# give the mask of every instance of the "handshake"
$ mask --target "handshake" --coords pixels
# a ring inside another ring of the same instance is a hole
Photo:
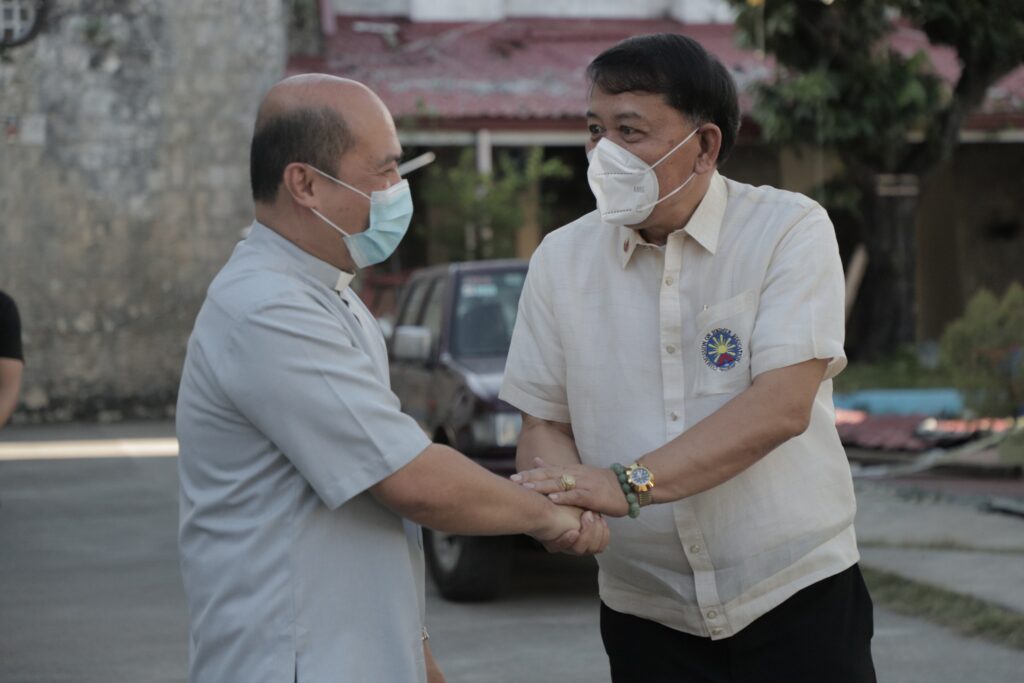
[[[612,470],[579,464],[564,466],[548,466],[540,457],[533,460],[534,468],[511,476],[511,481],[544,495],[556,505],[552,522],[548,528],[533,534],[549,552],[561,552],[578,555],[589,555],[603,552],[611,536],[604,516],[622,517],[629,513],[629,504],[616,474]]]

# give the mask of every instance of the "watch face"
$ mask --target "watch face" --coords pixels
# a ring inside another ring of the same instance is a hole
[[[651,480],[651,474],[645,467],[641,466],[635,468],[631,471],[629,479],[631,484],[637,486],[644,486],[649,484]]]

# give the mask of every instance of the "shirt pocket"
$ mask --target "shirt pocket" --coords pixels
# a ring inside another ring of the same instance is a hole
[[[750,385],[749,342],[756,312],[756,292],[752,289],[730,298],[712,304],[696,316],[697,339],[696,372],[694,394],[698,396],[736,392]]]

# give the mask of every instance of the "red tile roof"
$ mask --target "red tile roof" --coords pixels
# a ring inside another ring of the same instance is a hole
[[[751,83],[771,75],[772,62],[736,45],[732,25],[688,25],[670,20],[591,20],[530,18],[478,23],[422,23],[405,19],[339,17],[334,35],[326,36],[324,57],[291,59],[289,73],[323,71],[362,81],[379,93],[396,117],[430,114],[437,117],[441,126],[467,127],[472,122],[498,119],[510,124],[542,121],[546,127],[562,125],[578,126],[585,107],[585,66],[602,50],[629,36],[659,32],[677,32],[697,39],[732,71],[741,92],[741,106],[748,111],[751,102],[746,93]],[[989,128],[1010,125],[1024,128],[1024,66],[994,86],[981,114],[972,118],[971,127]],[[928,45],[922,33],[901,26],[893,36],[894,48],[908,54]],[[951,81],[960,69],[951,49],[930,48],[937,71]]]
[[[969,127],[990,129],[1011,126],[1024,129],[1024,66],[1020,66],[1005,76],[990,88],[985,101],[969,123]],[[890,44],[898,53],[908,56],[924,50],[928,51],[933,67],[938,75],[952,85],[959,79],[961,67],[954,49],[944,46],[931,46],[922,32],[907,26],[899,26],[891,36]]]

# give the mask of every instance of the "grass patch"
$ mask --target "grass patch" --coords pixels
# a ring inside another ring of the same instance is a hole
[[[1024,427],[1018,419],[1018,426],[1001,441],[999,445],[999,450],[1000,462],[1007,464],[1024,464]]]
[[[865,547],[906,550],[954,551],[955,552],[1003,554],[1021,555],[1024,562],[1024,547],[982,547],[967,545],[959,541],[940,539],[925,542],[905,541],[896,542],[882,541],[866,541],[858,539],[858,546]]]
[[[981,638],[990,642],[1024,651],[1024,616],[1012,610],[969,596],[913,581],[891,573],[862,566],[861,569],[874,601],[897,612],[910,616],[923,618],[946,627],[963,635]]]

